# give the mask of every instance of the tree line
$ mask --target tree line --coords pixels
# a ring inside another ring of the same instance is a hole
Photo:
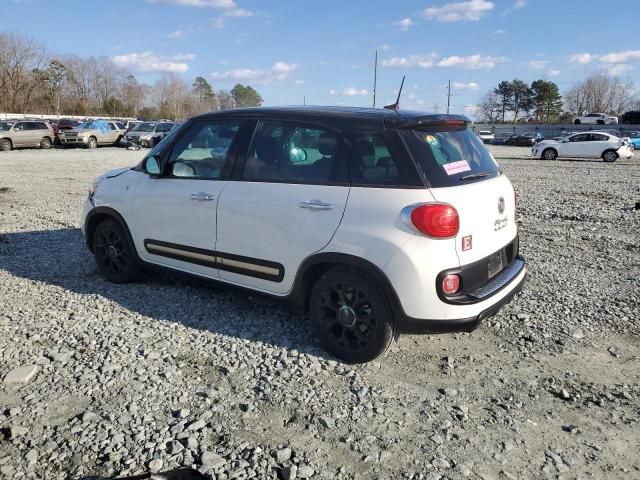
[[[535,80],[530,85],[519,79],[501,81],[498,85],[487,92],[480,100],[479,111],[482,121],[490,123],[516,122],[525,118],[541,123],[571,123],[572,116],[595,112],[605,113],[618,116],[630,109],[640,109],[640,99],[633,96],[633,82],[624,81],[605,72],[596,72],[584,80],[575,84],[562,95],[556,83],[542,79]]]
[[[191,84],[171,72],[163,74],[152,84],[141,83],[129,70],[117,66],[107,57],[81,57],[73,55],[52,55],[40,44],[32,39],[16,33],[0,33],[0,111],[8,113],[29,113],[90,116],[135,117],[149,119],[166,118],[176,120],[183,120],[193,115],[210,111],[249,106],[260,106],[264,100],[252,86],[237,84],[229,91],[222,90],[215,92],[210,83],[203,77],[198,75]]]

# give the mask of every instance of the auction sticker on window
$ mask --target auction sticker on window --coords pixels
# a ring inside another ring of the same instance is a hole
[[[466,160],[462,160],[442,165],[448,176],[463,172],[470,171],[471,168]]]

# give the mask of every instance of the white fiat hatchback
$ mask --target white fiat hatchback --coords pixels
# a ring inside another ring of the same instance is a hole
[[[191,119],[164,139],[136,167],[111,171],[94,180],[84,205],[83,231],[100,273],[115,283],[135,281],[146,265],[164,267],[285,299],[306,310],[319,338],[329,353],[347,362],[368,362],[383,353],[399,333],[438,333],[471,330],[512,298],[525,282],[526,266],[520,255],[515,217],[516,195],[511,184],[476,135],[468,127],[467,117],[371,109],[299,107],[246,109],[207,114]]]

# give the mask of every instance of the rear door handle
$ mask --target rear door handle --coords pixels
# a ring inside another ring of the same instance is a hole
[[[298,203],[298,207],[306,209],[317,210],[331,210],[335,207],[333,204],[314,199],[315,200],[308,200]]]
[[[198,193],[193,193],[189,196],[192,200],[201,201],[211,201],[215,199],[215,195],[203,192],[196,192]]]

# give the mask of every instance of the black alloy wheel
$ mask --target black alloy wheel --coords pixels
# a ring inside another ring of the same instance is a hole
[[[310,300],[310,317],[315,331],[327,351],[347,363],[361,363],[370,361],[381,355],[390,347],[394,336],[392,314],[385,296],[377,286],[358,271],[347,268],[334,268],[324,273],[318,280],[312,290]]]
[[[125,283],[135,281],[140,277],[141,269],[138,259],[131,246],[121,226],[115,220],[105,220],[97,226],[93,235],[92,247],[98,270],[107,280],[116,283]]]

